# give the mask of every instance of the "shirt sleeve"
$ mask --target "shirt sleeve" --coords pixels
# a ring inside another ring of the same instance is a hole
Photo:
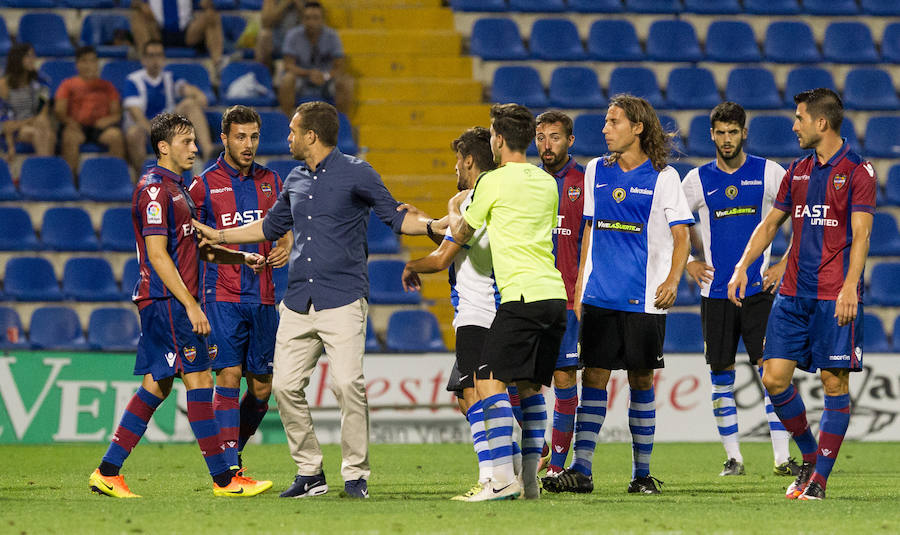
[[[293,227],[293,217],[291,208],[289,187],[285,187],[272,207],[268,211],[263,220],[262,228],[265,238],[269,241],[274,241],[278,239]]]
[[[331,37],[330,49],[331,55],[333,59],[344,58],[344,52],[342,42],[337,32],[333,30],[331,33],[332,39]]]
[[[877,180],[876,174],[872,165],[869,161],[865,161],[856,168],[851,178],[850,202],[851,208],[851,212],[860,212],[875,213]]]
[[[112,83],[107,81],[105,85],[105,90],[110,101],[120,101],[120,95],[118,91]]]
[[[681,180],[676,170],[671,167],[666,167],[660,174],[658,179],[660,183],[661,189],[660,194],[663,195],[664,203],[663,203],[665,215],[670,227],[681,224],[694,225],[694,220],[693,215],[684,192],[681,186]]]
[[[365,201],[374,211],[377,217],[392,229],[397,234],[401,233],[402,224],[407,212],[406,210],[400,211],[396,210],[399,203],[388,190],[380,176],[368,163],[361,163],[354,174],[358,178],[354,188],[354,193]]]
[[[585,169],[583,191],[583,219],[593,219],[594,215],[595,202],[594,198],[595,180],[597,165],[601,162],[600,158],[595,158],[587,164]]]
[[[694,168],[688,172],[682,183],[682,188],[688,204],[689,209],[693,212],[698,211],[705,203],[705,197],[702,191],[702,186],[699,174],[699,168]]]
[[[58,87],[54,96],[54,99],[70,99],[70,92],[71,78],[62,81]]]
[[[299,26],[293,28],[286,33],[284,39],[282,46],[283,55],[293,57],[298,64],[299,64],[301,58],[297,53],[290,53],[296,51],[302,46],[302,39],[299,37],[303,27]]]
[[[497,202],[499,194],[499,180],[496,172],[487,172],[477,181],[472,193],[472,200],[468,207],[461,215],[470,227],[478,229],[484,225],[493,205]]]
[[[767,159],[764,174],[764,199],[770,203],[774,203],[778,194],[780,182],[785,175],[786,171],[781,165],[776,162]]]
[[[140,192],[137,202],[137,210],[141,219],[142,227],[142,236],[157,235],[168,236],[168,216],[169,196],[166,190],[162,185],[153,183],[146,187]]]
[[[206,203],[207,195],[207,185],[205,179],[201,176],[196,176],[187,190],[195,206],[196,212],[196,217],[198,221],[204,224],[209,224],[208,218],[211,214]],[[212,221],[214,229],[216,226],[214,221]]]
[[[778,192],[773,207],[788,213],[792,213],[791,185],[792,183],[793,169],[797,166],[795,161],[785,173],[782,178]]]

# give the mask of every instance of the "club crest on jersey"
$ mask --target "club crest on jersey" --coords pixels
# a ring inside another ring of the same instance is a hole
[[[836,174],[833,179],[833,183],[835,190],[840,190],[846,182],[848,176],[841,174]]]
[[[196,357],[196,348],[193,346],[187,346],[183,348],[183,352],[185,357],[189,362],[193,362]]]
[[[612,197],[617,203],[621,203],[625,199],[626,195],[626,191],[622,188],[615,188],[612,193]]]
[[[730,185],[725,189],[725,193],[726,197],[732,200],[735,199],[738,193],[738,189],[735,185]]]
[[[270,184],[268,183],[261,183],[260,186],[260,190],[267,196],[265,197],[270,197],[272,193],[272,188]]]
[[[208,355],[210,359],[210,360],[214,360],[216,358],[217,354],[217,345],[213,344],[208,347]]]
[[[577,186],[570,186],[567,191],[568,197],[571,202],[575,202],[580,198],[582,191],[581,187]]]

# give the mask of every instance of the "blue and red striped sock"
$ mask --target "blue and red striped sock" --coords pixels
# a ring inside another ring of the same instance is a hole
[[[187,391],[187,416],[210,473],[214,477],[229,471],[229,465],[226,459],[213,407],[213,388],[198,388]]]
[[[520,398],[516,384],[511,384],[507,386],[507,391],[513,415],[520,428],[523,426],[523,414],[520,402]]]
[[[816,463],[817,442],[808,425],[805,406],[800,395],[792,383],[785,391],[777,394],[768,393],[774,409],[785,428],[789,432],[800,449],[804,462]]]
[[[230,468],[238,467],[238,457],[237,453],[240,416],[238,400],[241,388],[232,388],[216,386],[213,403],[216,423],[219,429],[219,434],[225,447],[225,458]]]
[[[551,438],[551,456],[549,464],[549,469],[555,472],[561,472],[570,449],[575,427],[575,416],[578,403],[577,385],[569,388],[555,388],[556,401],[554,406],[553,423]]]
[[[816,481],[824,489],[849,425],[850,415],[850,394],[835,396],[825,396],[824,403],[824,409],[820,423],[819,446],[818,453],[816,457],[816,468],[814,473],[811,477],[811,481]]]
[[[268,411],[268,398],[264,399],[260,399],[253,395],[248,390],[243,397],[240,404],[240,425],[238,445],[238,451],[241,452],[248,441],[255,433]]]
[[[129,402],[122,417],[102,462],[117,467],[121,467],[125,460],[142,437],[154,412],[163,400],[140,386]],[[104,473],[102,475],[113,476],[118,474]],[[101,470],[102,472],[110,470]]]

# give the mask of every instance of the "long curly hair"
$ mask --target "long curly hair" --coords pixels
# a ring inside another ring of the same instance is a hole
[[[641,149],[649,158],[654,169],[660,171],[667,165],[669,154],[672,152],[674,133],[667,133],[663,128],[655,111],[648,101],[642,98],[627,94],[617,94],[610,99],[609,107],[616,106],[623,110],[630,123],[643,123],[643,131],[638,135]],[[609,165],[618,160],[619,153],[613,153],[606,158]]]
[[[24,58],[33,48],[29,43],[20,43],[13,46],[8,53],[7,60],[6,73],[8,81],[8,86],[12,89],[16,89],[29,84],[33,81],[38,79],[38,75],[37,71],[31,70],[26,70],[24,63]]]

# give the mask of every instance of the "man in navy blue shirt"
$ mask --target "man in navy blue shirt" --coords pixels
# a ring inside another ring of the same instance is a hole
[[[304,390],[323,350],[328,355],[334,390],[341,408],[343,472],[346,496],[367,499],[369,419],[362,366],[366,326],[368,287],[367,264],[367,227],[370,209],[397,233],[425,235],[431,221],[411,206],[399,203],[390,194],[376,171],[366,162],[337,150],[338,116],[335,107],[323,102],[301,103],[291,121],[289,140],[293,158],[303,162],[287,176],[281,195],[264,219],[233,229],[217,230],[195,222],[206,243],[250,243],[276,240],[292,229],[295,238],[290,260],[288,289],[280,306],[280,321],[276,339],[273,388],[293,459],[298,466],[298,476],[281,497],[304,497],[324,494],[328,489],[322,469],[322,454],[315,435]]]

